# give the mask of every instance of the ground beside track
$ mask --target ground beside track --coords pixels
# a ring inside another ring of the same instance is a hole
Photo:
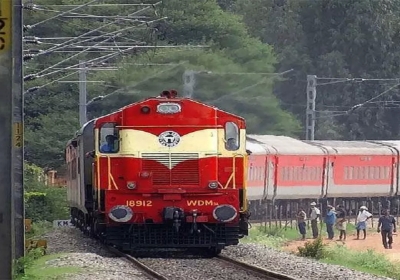
[[[321,262],[340,265],[357,270],[384,276],[389,276],[395,279],[400,279],[400,237],[394,236],[394,240],[393,249],[389,250],[383,248],[380,235],[376,232],[377,220],[368,222],[368,231],[366,240],[355,240],[356,236],[354,221],[348,224],[347,231],[348,236],[346,242],[335,241],[338,239],[338,231],[335,230],[335,237],[333,241],[327,240],[327,236],[325,226],[322,227],[322,236],[328,252],[324,258],[319,261]],[[298,246],[304,246],[306,242],[312,242],[311,235],[311,229],[307,228],[307,241],[301,241],[294,221],[291,227],[289,222],[285,229],[283,222],[283,228],[266,225],[267,226],[254,223],[251,236],[242,241],[252,243],[265,244],[285,252],[298,253]]]
[[[115,257],[105,250],[96,242],[84,236],[77,229],[58,229],[45,236],[49,243],[48,256],[43,259],[39,259],[40,265],[35,268],[38,269],[42,266],[55,269],[66,277],[61,279],[79,280],[104,280],[108,279],[119,280],[126,279],[139,280],[146,279],[142,273],[136,269],[129,263],[120,258]],[[322,263],[292,255],[272,248],[268,248],[259,244],[242,244],[240,245],[231,247],[223,251],[223,254],[242,261],[289,275],[295,276],[299,279],[321,279],[325,280],[332,279],[355,279],[359,280],[374,279],[384,279],[378,277],[347,269],[343,267]],[[191,262],[175,260],[171,260],[163,261],[160,259],[154,261],[162,271],[170,271],[170,276],[175,271],[179,270],[191,275],[192,279],[211,279],[210,274],[218,278],[218,274],[214,275],[211,270],[203,269],[199,266],[200,262],[194,260]],[[226,270],[217,271],[229,280],[230,271]],[[46,275],[46,277],[36,278],[28,278],[31,279],[52,279]],[[242,279],[257,279],[250,275]],[[195,269],[197,273],[190,273]],[[51,255],[61,253],[63,255]]]
[[[148,278],[144,276],[142,272],[135,268],[127,261],[123,258],[117,257],[108,251],[95,241],[90,239],[74,228],[61,228],[49,232],[41,237],[47,240],[48,244],[48,248],[46,251],[46,256],[35,261],[30,265],[26,271],[26,275],[24,279],[34,280],[53,279],[86,280],[147,280]]]

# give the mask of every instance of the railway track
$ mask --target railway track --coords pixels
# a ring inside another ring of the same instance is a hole
[[[108,250],[116,255],[124,258],[128,260],[127,261],[131,263],[142,272],[150,279],[163,280],[170,280],[149,267],[145,265],[136,258],[128,254],[122,252],[118,250],[113,247],[107,247]]]
[[[254,273],[264,277],[264,279],[273,280],[296,280],[296,278],[272,271],[252,265],[224,256],[221,255],[216,257],[219,260],[241,268],[250,272],[250,273]]]
[[[277,280],[295,280],[297,279],[289,276],[252,265],[221,255],[213,258],[207,259],[214,266],[218,265],[217,262],[222,267],[228,268],[228,270],[233,269],[244,271],[249,275],[253,275],[255,278],[245,278],[248,279],[254,279]],[[164,280],[176,280],[175,276],[170,275],[166,276],[167,273],[159,273],[157,268],[152,265],[147,265],[145,259],[139,259],[132,256],[128,254],[123,253],[112,247],[107,247],[111,252],[119,256],[124,258],[135,266],[139,270],[149,279]],[[159,258],[159,265],[163,266],[162,262],[168,260],[168,259]],[[208,276],[204,276],[204,278],[195,278],[198,279],[213,279]],[[184,265],[182,269],[188,269],[188,274],[190,269],[190,268]],[[204,269],[205,270],[209,269],[210,267],[205,266]],[[215,279],[220,279],[218,275]],[[182,261],[182,258],[177,259]]]

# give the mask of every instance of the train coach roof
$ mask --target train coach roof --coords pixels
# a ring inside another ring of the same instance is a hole
[[[258,145],[262,147],[270,154],[278,154],[301,155],[323,155],[324,153],[321,148],[290,137],[285,136],[265,135],[247,135],[247,148],[254,153],[260,153],[252,150],[252,145]]]
[[[325,140],[327,141],[321,140],[316,140],[312,141],[306,141],[323,147],[333,151],[338,154],[357,155],[392,155],[393,153],[390,148],[377,143],[375,143],[364,141],[343,141]]]
[[[383,145],[392,147],[398,150],[399,152],[400,150],[400,140],[372,140],[368,142],[378,143]]]

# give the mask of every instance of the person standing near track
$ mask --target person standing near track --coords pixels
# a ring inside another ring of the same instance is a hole
[[[346,239],[346,229],[347,225],[346,212],[345,208],[341,205],[339,205],[335,208],[337,209],[336,214],[337,220],[336,227],[339,231],[340,233],[339,240],[337,241],[342,241],[342,237],[344,242]]]
[[[356,227],[357,233],[357,241],[359,238],[360,230],[363,230],[364,238],[363,238],[365,241],[366,237],[366,221],[373,216],[372,215],[369,211],[368,213],[368,208],[365,206],[361,206],[357,217],[357,223]]]
[[[328,235],[328,239],[332,240],[334,237],[334,232],[333,227],[335,223],[336,219],[336,213],[334,207],[330,205],[327,206],[328,210],[328,211],[326,215],[325,221]]]
[[[384,210],[384,215],[382,215],[379,219],[377,233],[381,232],[382,240],[383,245],[385,249],[392,249],[393,237],[393,232],[396,232],[396,223],[395,219],[390,213],[388,209]]]
[[[297,220],[299,231],[302,236],[302,240],[305,240],[306,236],[306,213],[303,208],[300,207],[298,212],[297,215]]]
[[[314,202],[313,202],[309,205],[311,206],[310,215],[311,225],[313,237],[314,239],[318,238],[319,232],[318,228],[318,224],[320,217],[320,210],[316,207],[316,203]]]

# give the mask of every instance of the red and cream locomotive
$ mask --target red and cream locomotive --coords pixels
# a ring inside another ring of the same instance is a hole
[[[189,248],[198,247],[207,248],[217,254],[226,246],[238,244],[239,239],[248,233],[248,217],[246,199],[246,172],[247,168],[246,135],[245,119],[189,98],[179,98],[175,90],[161,92],[160,96],[132,104],[112,113],[93,120],[84,125],[74,138],[68,142],[66,149],[68,199],[70,205],[72,223],[85,232],[121,249],[132,251],[139,248]]]

